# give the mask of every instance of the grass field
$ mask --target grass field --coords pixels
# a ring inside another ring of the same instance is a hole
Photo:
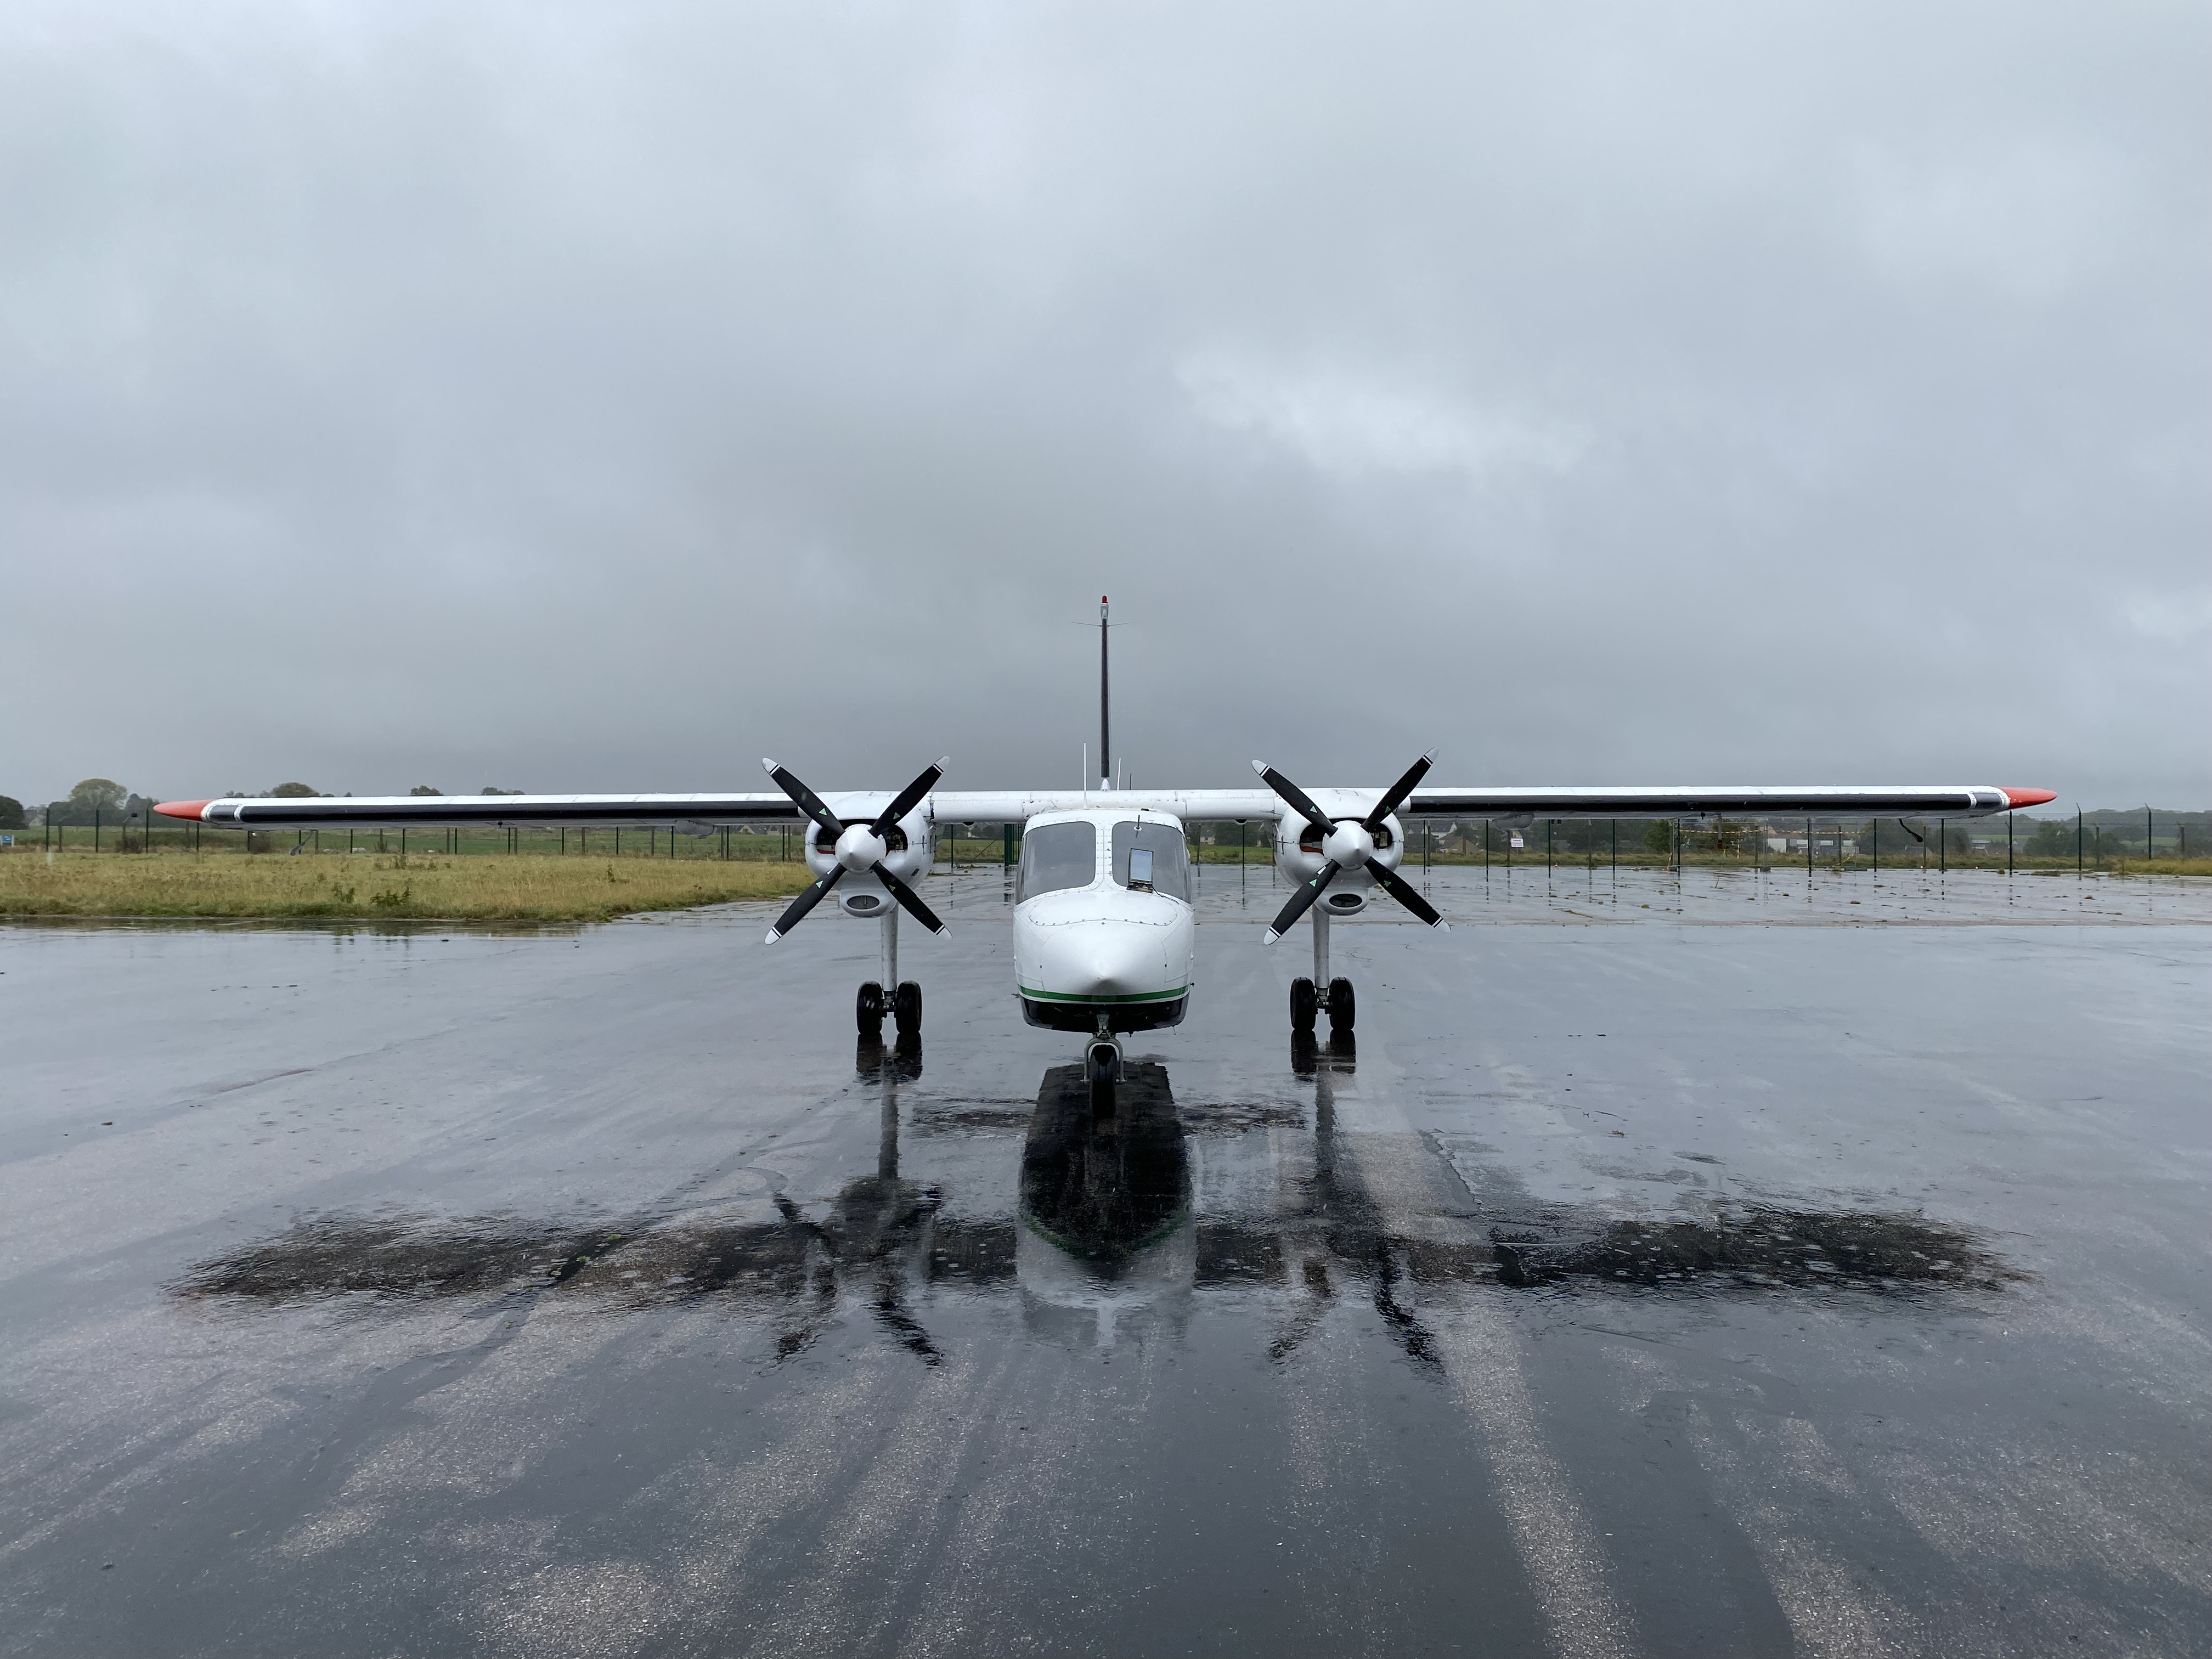
[[[66,851],[48,858],[34,847],[0,854],[0,916],[419,919],[588,921],[629,914],[793,894],[811,878],[803,862],[756,859],[559,856],[552,854],[306,853],[298,857],[161,850],[150,854]],[[2103,872],[2124,878],[2212,875],[2212,860],[2108,860]],[[1003,843],[977,839],[939,847],[965,867],[996,865]],[[1699,867],[1752,868],[1752,856],[1691,852],[1682,862]],[[2072,860],[2021,859],[2018,873],[2071,873]],[[1607,866],[1608,855],[1578,853],[1555,854],[1555,866]],[[1439,866],[1480,865],[1482,854],[1456,850],[1431,854]],[[1623,849],[1620,865],[1652,866],[1668,863],[1663,854]],[[1200,848],[1203,862],[1216,868],[1237,862],[1235,847]],[[1951,869],[2002,870],[2002,860],[1953,856]],[[1528,868],[1545,862],[1540,847],[1512,852],[1511,864]],[[1773,869],[1802,868],[1802,858],[1768,854],[1759,861]],[[1245,855],[1253,870],[1267,868],[1266,848],[1254,847]],[[1917,860],[1884,860],[1882,868],[1900,872],[1918,867]],[[1509,854],[1493,848],[1490,862],[1503,868]],[[1822,871],[1837,867],[1832,854],[1816,860]],[[1420,867],[1417,849],[1407,860],[1409,872]],[[1851,859],[1845,867],[1866,870],[1867,860]]]
[[[801,863],[581,858],[544,855],[481,856],[345,854],[193,857],[185,853],[125,855],[63,853],[51,860],[32,849],[0,858],[0,916],[234,917],[595,921],[631,913],[793,894],[811,879]]]

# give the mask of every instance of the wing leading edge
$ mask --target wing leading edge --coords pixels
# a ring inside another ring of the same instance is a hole
[[[1418,788],[1400,810],[1401,817],[1522,820],[1734,817],[1973,817],[2044,804],[2057,797],[2043,788],[1962,786],[1673,786],[1528,788]],[[372,798],[238,798],[164,802],[155,810],[171,818],[239,829],[553,825],[777,825],[804,822],[789,797],[779,792],[738,794],[526,795]],[[1286,809],[1271,790],[934,792],[921,804],[928,817],[939,823],[1020,823],[1039,813],[1109,805],[1200,821],[1274,820]],[[1383,793],[1376,788],[1313,788],[1313,801],[1334,817],[1360,817]],[[872,818],[893,800],[891,791],[836,793],[824,798],[842,819]]]

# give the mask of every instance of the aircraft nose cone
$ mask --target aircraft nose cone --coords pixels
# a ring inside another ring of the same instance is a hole
[[[1108,937],[1096,943],[1085,955],[1083,994],[1101,996],[1126,995],[1158,988],[1158,968],[1157,950],[1145,949],[1149,941],[1140,937],[1113,937],[1119,930],[1108,928]]]
[[[1084,989],[1087,994],[1102,995],[1126,994],[1138,988],[1134,981],[1136,975],[1130,971],[1133,964],[1108,958],[1095,958],[1088,966]]]

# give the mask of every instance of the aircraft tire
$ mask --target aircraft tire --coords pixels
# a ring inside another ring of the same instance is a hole
[[[1086,1054],[1085,1068],[1091,1106],[1094,1117],[1111,1117],[1115,1111],[1115,1071],[1111,1048],[1103,1044],[1092,1047]]]
[[[922,997],[921,986],[916,981],[902,981],[897,987],[893,1005],[893,1012],[897,1030],[902,1035],[920,1034],[922,1017]]]
[[[1291,1023],[1294,1032],[1310,1033],[1314,1030],[1318,1011],[1316,988],[1311,979],[1297,978],[1292,981],[1290,992]]]
[[[1356,1015],[1356,998],[1352,982],[1347,978],[1337,977],[1330,981],[1328,1010],[1332,1033],[1351,1033],[1354,1029]]]
[[[874,1039],[880,1037],[885,1009],[882,987],[878,982],[869,981],[859,987],[855,1006],[856,1023],[860,1036]]]

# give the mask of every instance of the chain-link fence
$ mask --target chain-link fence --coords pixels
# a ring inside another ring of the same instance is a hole
[[[1407,824],[1406,865],[1528,865],[1680,868],[1686,864],[1759,867],[1977,869],[2112,871],[2148,864],[2178,872],[2212,873],[2212,813],[2082,811],[2069,818],[1879,819],[1560,820],[1525,823],[1505,819],[1413,820]],[[164,820],[150,811],[65,811],[57,803],[37,825],[0,834],[0,850],[140,854],[441,854],[452,857],[522,855],[772,862],[803,860],[805,827],[496,827],[248,830]],[[1194,862],[1267,866],[1273,861],[1273,824],[1259,821],[1192,823],[1186,827]],[[935,856],[947,865],[1012,864],[1018,859],[1019,825],[948,824],[939,826]]]

